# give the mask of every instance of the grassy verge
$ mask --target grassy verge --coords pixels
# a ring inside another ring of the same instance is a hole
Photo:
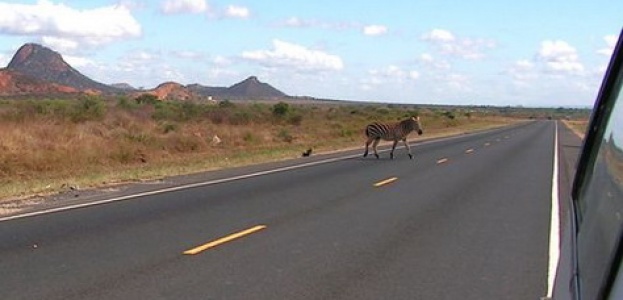
[[[272,104],[250,103],[246,104],[223,102],[217,105],[196,103],[137,101],[122,98],[113,100],[87,98],[78,100],[64,100],[8,101],[0,102],[0,200],[56,193],[69,187],[90,188],[131,181],[151,180],[174,175],[185,174],[297,157],[308,148],[313,148],[315,153],[364,146],[363,128],[371,121],[397,121],[412,115],[421,115],[426,137],[444,136],[510,124],[518,119],[461,110],[423,109],[413,106],[332,105]]]
[[[568,127],[578,136],[583,139],[588,125],[588,120],[566,120],[562,122]]]

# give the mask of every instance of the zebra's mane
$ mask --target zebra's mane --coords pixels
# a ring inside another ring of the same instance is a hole
[[[405,126],[411,130],[414,130],[416,127],[416,122],[418,122],[411,117],[409,118],[401,121],[398,123],[402,126]]]

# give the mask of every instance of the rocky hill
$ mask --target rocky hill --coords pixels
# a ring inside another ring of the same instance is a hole
[[[80,91],[74,88],[44,81],[17,72],[4,69],[0,69],[0,96],[13,96],[36,95],[42,95],[75,94],[79,93]]]
[[[251,76],[246,79],[229,87],[210,87],[197,84],[188,85],[187,88],[199,95],[205,97],[210,97],[224,99],[234,99],[243,100],[247,99],[254,100],[281,99],[288,97],[286,94],[266,83],[260,82],[256,76]]]
[[[243,81],[233,85],[226,90],[231,96],[247,98],[253,98],[253,97],[265,99],[270,98],[281,98],[286,97],[286,94],[278,90],[270,85],[266,83],[260,82],[257,77],[251,76]]]
[[[90,91],[93,93],[116,93],[121,90],[95,81],[85,76],[65,62],[60,54],[46,47],[37,44],[29,43],[22,46],[13,57],[6,69],[10,71],[14,71],[45,81],[74,88],[80,91]]]
[[[138,96],[142,94],[150,94],[156,96],[158,100],[186,100],[197,99],[198,97],[194,92],[182,85],[178,83],[174,82],[166,82],[161,84],[157,87],[153,89],[145,91],[140,91],[130,94],[133,98]]]
[[[92,94],[118,95],[123,94],[134,96],[145,93],[152,94],[163,100],[186,100],[197,98],[252,100],[279,99],[289,96],[266,83],[260,82],[256,76],[252,76],[229,87],[213,87],[194,84],[185,86],[174,82],[166,82],[153,89],[141,91],[137,90],[128,84],[114,84],[108,85],[93,80],[82,74],[67,63],[60,54],[46,47],[33,43],[23,44],[15,54],[6,68],[0,70],[0,96],[35,95],[45,95],[46,93],[59,94],[67,93],[76,94],[84,93]]]

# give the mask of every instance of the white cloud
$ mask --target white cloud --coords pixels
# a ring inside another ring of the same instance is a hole
[[[428,53],[424,53],[419,56],[417,60],[421,63],[425,65],[431,66],[436,69],[441,70],[447,70],[451,68],[451,66],[449,62],[445,60],[442,60],[436,59],[430,54]]]
[[[421,38],[428,41],[439,42],[447,43],[450,42],[454,42],[456,39],[454,35],[450,32],[446,30],[440,29],[434,29],[429,32],[424,34]]]
[[[362,28],[361,25],[353,22],[331,22],[314,19],[302,19],[298,17],[291,17],[287,19],[279,22],[275,25],[282,27],[295,28],[318,28],[326,30],[344,30],[355,29],[359,30]]]
[[[232,18],[238,18],[245,19],[249,17],[250,15],[250,10],[246,7],[233,5],[229,5],[225,11],[225,15]]]
[[[420,73],[414,70],[408,71],[398,66],[394,65],[390,65],[380,69],[372,69],[367,72],[369,76],[364,78],[360,80],[360,88],[364,90],[372,90],[373,87],[392,84],[402,84],[410,80],[418,80],[420,77]]]
[[[444,83],[449,87],[455,89],[463,91],[471,91],[470,77],[460,74],[452,73],[450,74],[445,75]]]
[[[209,8],[205,0],[166,0],[161,3],[161,12],[167,14],[171,14],[192,13],[196,14],[205,12]]]
[[[538,59],[545,63],[548,70],[556,72],[568,72],[575,73],[584,71],[584,67],[580,62],[576,49],[564,41],[559,40],[553,41],[547,40],[542,42],[537,55]]]
[[[312,24],[311,22],[303,20],[297,17],[291,17],[289,18],[283,22],[283,25],[287,27],[293,27],[298,28],[311,26]]]
[[[434,59],[432,55],[428,53],[424,53],[420,55],[419,59],[423,62],[429,63],[434,61]]]
[[[604,41],[606,42],[606,48],[601,49],[597,51],[600,54],[610,57],[612,54],[616,45],[617,41],[617,36],[615,35],[609,35],[604,37]]]
[[[41,38],[43,44],[61,53],[67,53],[79,48],[80,43],[76,40],[70,39],[51,36],[45,36]]]
[[[428,42],[440,51],[441,54],[457,57],[469,60],[476,60],[484,58],[485,54],[484,53],[485,50],[495,48],[496,46],[495,42],[491,40],[479,38],[478,39],[468,38],[459,38],[449,31],[441,29],[434,29],[429,32],[422,35],[421,39]]]
[[[526,85],[527,81],[538,77],[535,67],[536,67],[534,63],[529,60],[524,59],[517,61],[509,68],[508,73],[512,78],[514,84],[519,85]]]
[[[9,57],[8,56],[1,53],[0,54],[0,67],[3,66],[4,66],[8,65],[9,61]]]
[[[80,68],[88,66],[96,66],[96,63],[88,58],[75,56],[67,55],[63,56],[63,57],[65,61],[66,60],[68,64],[75,68]]]
[[[525,70],[529,70],[534,68],[534,63],[528,60],[523,59],[525,60],[520,60],[515,63],[515,65],[518,69]]]
[[[182,50],[178,51],[172,51],[171,54],[176,57],[184,59],[196,60],[200,60],[204,57],[203,53],[192,51],[187,51]]]
[[[47,0],[43,0],[33,4],[0,3],[0,34],[23,36],[32,36],[41,38],[44,42],[51,46],[56,46],[66,49],[74,49],[80,46],[97,46],[131,38],[135,38],[141,36],[141,26],[126,7],[120,5],[116,5],[80,10],[69,7],[62,3],[56,4]]]
[[[391,77],[396,78],[402,78],[405,76],[406,72],[401,69],[400,67],[394,65],[390,65],[385,68],[380,70],[374,69],[375,70],[370,70],[369,73],[374,76],[386,77],[391,78]]]
[[[363,33],[368,36],[378,36],[386,34],[388,31],[387,27],[382,25],[368,25],[363,28]]]
[[[217,66],[228,66],[232,64],[232,62],[229,58],[222,56],[218,55],[220,56],[216,56],[212,59],[212,63]]]
[[[322,51],[309,49],[303,46],[282,41],[275,39],[273,42],[273,50],[265,50],[247,51],[243,52],[241,56],[245,59],[257,62],[268,67],[285,67],[308,71],[327,71],[342,70],[344,66],[342,60],[339,56],[333,55]]]
[[[163,58],[162,54],[156,51],[138,50],[126,53],[122,58],[122,61],[127,65],[139,66],[143,65],[147,65],[151,63],[157,62]]]

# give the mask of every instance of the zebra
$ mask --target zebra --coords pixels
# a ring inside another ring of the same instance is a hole
[[[367,125],[365,132],[367,138],[365,151],[363,157],[367,157],[369,144],[373,142],[373,146],[374,154],[378,160],[379,156],[377,150],[377,145],[381,139],[394,142],[390,154],[390,158],[393,159],[394,155],[394,151],[399,140],[402,140],[407,148],[409,158],[412,159],[413,157],[410,150],[410,147],[407,141],[407,136],[413,131],[417,131],[418,135],[422,135],[423,132],[419,116],[417,117],[412,117],[396,123],[377,123],[377,122]]]

